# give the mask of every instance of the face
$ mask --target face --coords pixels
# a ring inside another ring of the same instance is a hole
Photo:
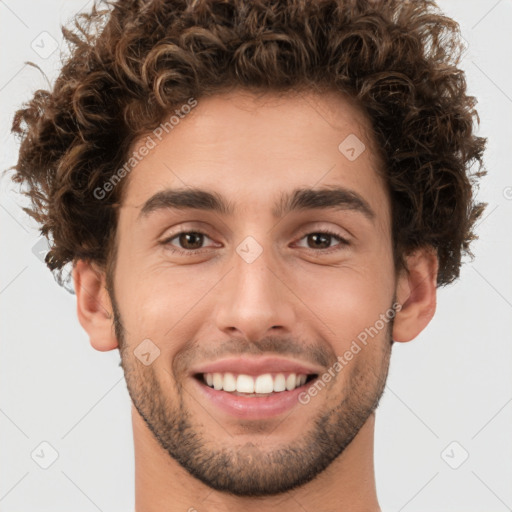
[[[127,385],[135,408],[164,450],[192,475],[213,488],[242,496],[264,496],[286,491],[314,479],[342,453],[374,411],[385,386],[391,348],[392,308],[397,287],[392,254],[390,201],[379,167],[366,118],[347,100],[333,93],[257,97],[241,91],[204,99],[168,133],[149,152],[132,171],[126,183],[117,231],[118,246],[111,298]]]

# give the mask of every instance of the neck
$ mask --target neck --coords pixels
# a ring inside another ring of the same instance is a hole
[[[309,483],[277,496],[251,498],[241,497],[213,490],[192,476],[185,470],[161,448],[134,407],[132,405],[132,416],[135,457],[135,512],[160,512],[164,510],[171,512],[237,512],[241,510],[248,512],[263,512],[275,510],[278,505],[280,512],[326,509],[338,512],[380,512],[376,493],[373,458],[373,446],[375,415],[371,415],[351,443],[333,463]]]

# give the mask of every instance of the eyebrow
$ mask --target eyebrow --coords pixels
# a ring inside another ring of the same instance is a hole
[[[338,186],[320,188],[297,188],[290,192],[283,193],[273,207],[272,214],[275,218],[280,218],[291,212],[311,209],[316,210],[330,209],[335,210],[349,210],[361,213],[370,221],[374,221],[376,215],[366,200],[353,190]],[[180,189],[168,189],[157,192],[144,203],[139,214],[139,218],[147,217],[150,213],[164,209],[176,209],[180,210],[193,209],[209,211],[229,216],[235,215],[235,205],[219,193],[198,188],[184,188]]]

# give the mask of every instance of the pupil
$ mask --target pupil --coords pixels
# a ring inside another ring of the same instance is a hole
[[[317,242],[319,238],[322,239],[327,240],[327,242],[323,245],[326,245],[326,248],[330,247],[328,242],[330,238],[330,235],[328,235],[320,233],[317,233],[309,236],[314,237],[314,238]],[[318,244],[315,245],[318,247]],[[321,241],[320,244],[321,245],[322,245]]]
[[[185,247],[185,248],[194,249],[200,248],[202,239],[201,241],[202,234],[198,233],[192,233],[184,233],[180,235],[180,241],[181,245]],[[198,242],[197,240],[195,245],[193,241],[190,245],[189,240],[190,238],[194,239],[194,237],[198,237]],[[192,245],[192,247],[189,246]]]

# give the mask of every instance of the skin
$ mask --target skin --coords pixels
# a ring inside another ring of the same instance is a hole
[[[391,242],[391,206],[368,120],[349,100],[336,93],[257,96],[240,90],[205,98],[134,168],[126,181],[116,237],[118,247],[111,295],[107,292],[105,271],[93,263],[77,260],[74,270],[78,317],[95,349],[103,351],[119,348],[131,398],[136,470],[136,512],[177,511],[295,511],[299,509],[325,511],[380,511],[376,494],[373,459],[375,409],[384,389],[393,341],[406,342],[415,338],[427,325],[435,313],[438,263],[435,253],[426,247],[407,256],[408,272],[395,272]],[[301,360],[328,370],[350,347],[359,334],[374,324],[396,301],[401,307],[392,321],[387,323],[310,402],[269,420],[240,420],[228,415],[200,396],[187,369],[228,355],[276,355]],[[332,185],[347,187],[364,198],[376,215],[373,221],[354,210],[315,210],[292,212],[277,220],[270,214],[278,194],[300,187],[317,187]],[[159,190],[193,186],[219,192],[235,205],[235,216],[196,210],[160,210],[139,219],[142,204]],[[160,356],[146,367],[132,353],[143,339],[151,339],[160,350]],[[240,257],[235,248],[249,235],[262,247],[262,254],[250,264]],[[352,162],[337,147],[351,133],[366,145],[366,150]],[[350,242],[345,246],[332,236],[319,246],[311,236],[327,228]],[[162,244],[179,231],[193,232],[198,229],[208,235],[198,241],[175,238]],[[194,256],[174,254],[169,246],[185,251],[200,247]]]

